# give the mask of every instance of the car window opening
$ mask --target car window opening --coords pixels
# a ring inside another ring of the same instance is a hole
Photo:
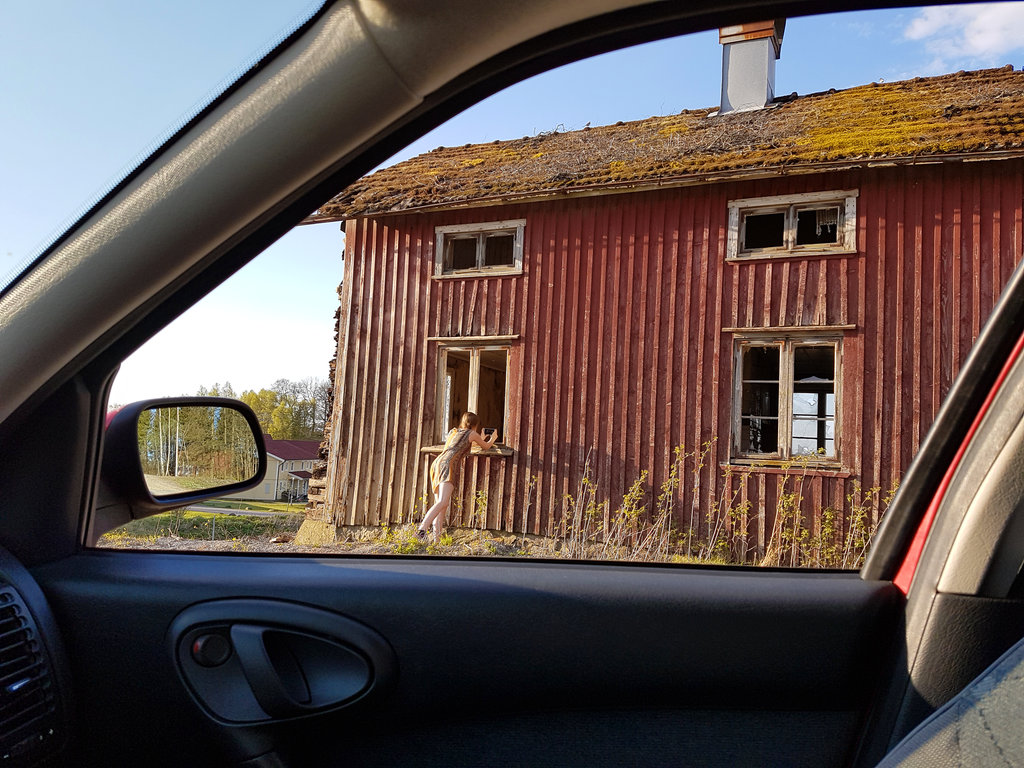
[[[633,539],[665,541],[658,559],[697,552],[729,563],[855,567],[864,551],[829,560],[872,532],[1013,267],[1022,259],[1011,225],[1022,217],[1018,180],[1024,150],[991,150],[1005,135],[1004,112],[1024,104],[1024,73],[1000,68],[778,98],[757,106],[732,103],[622,122],[435,149],[379,170],[324,203],[305,223],[342,225],[347,248],[337,325],[336,400],[311,492],[308,523],[347,525],[404,526],[435,504],[428,472],[450,434],[470,412],[500,443],[468,457],[451,505],[452,527],[486,529],[494,537],[535,535],[549,542],[578,533],[584,555],[606,556],[615,525],[638,521]],[[979,93],[998,94],[991,125],[948,106],[974,104]],[[911,106],[893,143],[882,145],[871,129],[892,124],[894,104]],[[780,519],[789,515],[796,531],[787,548],[779,544]],[[986,140],[949,154],[950,141],[977,135]],[[669,520],[670,535],[646,536],[658,519]],[[648,557],[621,544],[615,558]],[[840,528],[823,528],[826,512],[839,514]],[[781,36],[780,28],[768,23],[757,34]],[[661,518],[663,498],[671,498],[672,513]]]

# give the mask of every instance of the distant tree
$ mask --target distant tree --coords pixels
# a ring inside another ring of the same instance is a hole
[[[148,409],[141,414],[138,424],[140,456],[145,474],[169,477],[189,477],[205,479],[210,486],[239,481],[252,476],[256,469],[256,454],[250,429],[237,411],[219,406],[205,407],[196,406],[176,407]]]
[[[314,423],[316,430],[319,435],[323,435],[330,413],[332,401],[332,386],[329,380],[325,378],[315,380],[313,399],[315,403],[314,418]]]
[[[279,402],[279,396],[274,390],[262,389],[258,392],[248,389],[242,393],[239,399],[253,410],[264,432],[273,435],[271,428],[272,415]]]
[[[275,381],[270,389],[245,390],[237,397],[254,411],[263,431],[275,439],[311,439],[318,440],[322,438],[330,389],[327,381],[310,378],[299,381],[280,379]]]

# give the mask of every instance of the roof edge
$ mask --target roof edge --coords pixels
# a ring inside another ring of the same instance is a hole
[[[883,157],[771,166],[741,169],[696,175],[666,178],[639,182],[610,182],[576,187],[552,188],[526,194],[508,194],[474,198],[461,201],[444,202],[391,210],[318,216],[314,214],[305,218],[300,224],[315,224],[346,221],[355,218],[375,218],[462,209],[549,201],[553,200],[614,194],[626,194],[727,182],[841,171],[862,168],[874,168],[900,166],[931,165],[946,163],[995,161],[1024,157],[1024,147],[1019,149],[894,157]]]

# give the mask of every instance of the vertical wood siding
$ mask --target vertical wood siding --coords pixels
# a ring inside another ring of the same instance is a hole
[[[516,334],[509,360],[509,457],[470,456],[457,493],[449,524],[551,534],[558,530],[567,501],[587,473],[596,485],[596,497],[614,510],[644,470],[647,503],[651,505],[669,474],[676,445],[689,454],[674,501],[676,527],[684,531],[692,524],[697,538],[709,535],[708,511],[725,506],[744,511],[729,520],[735,557],[751,559],[770,546],[780,497],[799,489],[806,528],[818,534],[821,508],[836,509],[840,526],[848,524],[849,498],[858,487],[887,489],[897,482],[923,439],[966,355],[1022,252],[1022,164],[1015,161],[866,170],[458,211],[348,221],[327,495],[327,515],[338,524],[399,524],[419,518],[428,504],[427,468],[432,457],[420,449],[435,442],[437,344],[427,338]],[[800,472],[728,466],[733,380],[733,334],[722,329],[781,326],[854,326],[842,332],[841,472]],[[857,188],[857,255],[726,261],[727,204],[730,199]],[[434,226],[518,218],[526,219],[523,275],[468,279],[433,279]]]

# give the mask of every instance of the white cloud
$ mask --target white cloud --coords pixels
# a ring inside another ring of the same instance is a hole
[[[973,60],[984,65],[1004,64],[1006,55],[1024,49],[1024,37],[1020,34],[1024,26],[1024,2],[1008,2],[953,6],[937,6],[923,8],[911,21],[903,32],[906,39],[924,42],[930,53],[940,62],[949,63]]]

